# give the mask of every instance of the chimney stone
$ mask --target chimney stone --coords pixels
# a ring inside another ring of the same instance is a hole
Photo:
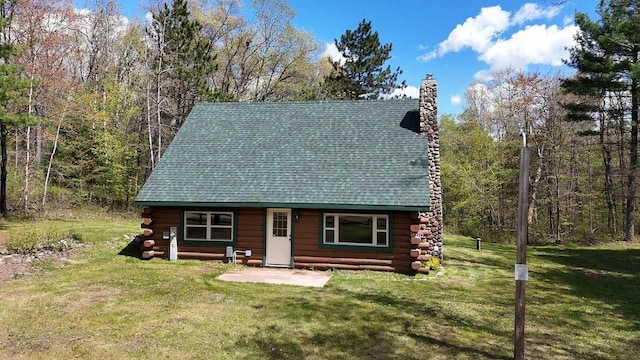
[[[443,226],[442,215],[442,186],[440,172],[439,123],[438,125],[437,102],[437,83],[432,74],[427,74],[420,87],[419,109],[420,117],[420,132],[427,140],[428,149],[429,177],[430,211],[420,213],[420,217],[424,217],[429,220],[424,226],[431,229],[431,235],[426,239],[431,245],[431,256],[435,256],[441,261],[443,260],[442,243]]]

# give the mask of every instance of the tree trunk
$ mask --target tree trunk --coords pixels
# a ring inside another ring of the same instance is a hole
[[[15,139],[14,143],[15,149],[14,153],[15,155],[14,157],[15,169],[18,169],[19,163],[18,159],[19,149],[19,130],[16,128],[14,131],[14,139]]]
[[[7,153],[7,134],[8,130],[6,124],[0,122],[0,150],[1,154],[0,171],[0,212],[4,218],[7,216],[7,198],[6,194],[7,176],[7,164],[8,160]]]
[[[561,210],[561,206],[560,177],[560,172],[558,168],[555,175],[554,183],[555,191],[555,199],[556,203],[555,206],[555,220],[554,218],[555,224],[555,233],[556,241],[560,241],[562,233]]]
[[[537,192],[542,173],[542,168],[544,153],[544,149],[539,148],[537,151],[539,159],[534,180],[531,184],[531,193],[529,205],[528,210],[528,216],[527,220],[529,225],[531,225],[533,221],[534,216],[536,212],[536,206]]]
[[[42,207],[45,208],[46,199],[52,164],[57,148],[59,137],[62,122],[65,116],[64,112],[58,124],[53,148],[50,157],[48,165],[47,170],[44,186],[42,202]]]
[[[30,144],[31,126],[28,126],[27,129],[25,143],[26,147],[25,166],[25,177],[23,191],[23,207],[25,211],[29,209],[29,193],[30,171],[30,155],[31,157],[30,150],[31,152]],[[33,73],[31,76],[29,88],[29,96],[28,115],[31,116],[33,115],[33,101],[34,79]]]
[[[146,88],[147,98],[146,102],[147,108],[146,114],[147,116],[147,128],[148,134],[149,154],[151,165],[151,170],[155,169],[155,156],[153,147],[152,124],[151,126],[152,121],[152,117],[151,112],[152,114],[151,99],[151,81],[150,76],[147,79],[147,84]]]
[[[26,149],[25,156],[25,174],[23,190],[22,198],[23,204],[23,208],[25,211],[28,210],[29,204],[29,190],[30,168],[30,137],[31,127],[28,125],[25,140]]]
[[[631,89],[631,123],[630,158],[627,189],[628,188],[626,209],[625,214],[625,225],[624,240],[629,241],[633,240],[635,236],[635,229],[636,191],[635,187],[638,162],[638,97],[637,93],[638,89],[638,85],[636,80],[632,80]]]
[[[157,130],[157,149],[156,153],[157,157],[156,160],[156,164],[160,159],[162,152],[162,137],[161,104],[160,99],[161,87],[158,81],[157,89],[157,93],[158,99],[157,97],[156,104]]]
[[[156,86],[156,119],[158,128],[157,129],[157,146],[156,153],[157,157],[156,160],[156,164],[160,159],[162,152],[162,134],[161,101],[161,93],[162,87],[161,83],[162,65],[162,55],[160,57],[157,69]]]
[[[44,140],[44,131],[42,126],[36,126],[35,129],[35,137],[36,137],[35,141],[34,160],[33,158],[34,166],[34,167],[38,168],[42,160],[42,151]]]
[[[600,114],[600,119],[599,142],[604,168],[604,177],[605,195],[607,207],[607,221],[608,233],[613,234],[616,232],[617,224],[616,203],[615,202],[611,160],[612,162],[611,151],[606,143],[605,132],[605,125],[604,114]]]

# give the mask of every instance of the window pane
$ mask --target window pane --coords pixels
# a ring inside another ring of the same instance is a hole
[[[186,213],[186,224],[189,225],[206,225],[207,223],[207,214],[205,213]]]
[[[368,216],[339,216],[339,242],[359,243],[366,244],[372,244],[372,218]]]
[[[325,227],[332,228],[336,227],[334,225],[335,223],[334,216],[326,216],[325,219]]]
[[[231,240],[232,231],[231,228],[212,228],[211,231],[212,240],[232,241]]]
[[[325,243],[333,243],[335,242],[334,237],[334,230],[326,230],[325,233]]]
[[[232,218],[230,214],[226,214],[212,213],[211,216],[211,224],[214,225],[218,225],[231,226],[232,224]]]
[[[287,236],[287,213],[281,212],[274,212],[273,217],[272,228],[273,236],[282,237]]]
[[[385,232],[377,232],[377,245],[380,246],[386,246],[387,244],[387,233]]]
[[[187,227],[186,230],[186,238],[189,239],[199,239],[206,240],[206,228],[200,227]]]
[[[377,229],[380,230],[386,230],[387,228],[387,222],[386,218],[382,217],[378,217],[377,220]]]

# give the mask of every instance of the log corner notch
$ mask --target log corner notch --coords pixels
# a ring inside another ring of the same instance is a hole
[[[422,216],[418,216],[419,224],[414,224],[410,225],[411,236],[410,241],[413,247],[410,251],[410,255],[412,259],[411,265],[411,269],[419,273],[424,273],[429,274],[430,268],[427,264],[432,255],[432,247],[429,240],[433,237],[431,228],[429,226],[429,219]]]
[[[143,240],[139,248],[142,250],[142,259],[150,259],[156,256],[161,256],[161,253],[154,251],[155,241],[152,237],[154,233],[152,228],[146,228],[153,223],[153,219],[149,217],[150,209],[146,206],[143,211],[142,218],[142,225],[141,223],[142,230],[142,234]]]

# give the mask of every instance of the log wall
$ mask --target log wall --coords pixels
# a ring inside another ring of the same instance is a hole
[[[410,252],[411,248],[410,237],[410,224],[415,222],[415,213],[403,212],[397,212],[393,214],[393,251],[376,251],[375,249],[357,250],[346,248],[324,248],[320,246],[321,236],[321,226],[320,210],[299,210],[300,217],[295,223],[294,252],[294,266],[300,268],[326,269],[330,268],[353,269],[365,269],[381,271],[392,271],[404,273],[412,273]]]
[[[226,262],[230,260],[225,256],[226,244],[188,243],[181,241],[182,235],[181,223],[182,209],[177,207],[144,207],[142,215],[143,240],[142,249],[144,258],[168,258],[169,240],[162,240],[162,233],[174,226],[178,228],[178,258],[185,259],[216,260]],[[236,212],[236,235],[237,241],[234,245],[234,250],[252,250],[252,257],[237,256],[237,261],[247,265],[262,266],[264,223],[264,209],[256,208],[245,208]],[[146,237],[144,229],[150,229],[153,233]],[[149,239],[153,241],[152,246],[148,247]],[[143,219],[152,219],[146,221]]]
[[[320,240],[321,211],[313,209],[292,209],[294,267],[300,268],[327,269],[331,268],[352,269],[364,269],[380,271],[393,271],[403,273],[415,272],[411,265],[416,259],[412,251],[418,247],[412,241],[411,225],[415,224],[418,220],[416,212],[396,212],[392,214],[393,222],[393,249],[389,251],[378,251],[374,249],[359,250],[321,247]],[[226,245],[210,244],[189,244],[181,241],[181,209],[176,207],[158,207],[143,209],[141,228],[150,230],[148,236],[143,236],[142,250],[144,258],[168,258],[169,240],[162,240],[162,233],[175,225],[178,229],[178,258],[185,259],[216,260],[226,262],[225,251]],[[241,208],[236,211],[236,221],[237,241],[233,249],[242,250],[251,249],[253,254],[248,259],[238,255],[237,260],[247,265],[262,266],[266,210],[262,208]],[[300,217],[295,219],[296,212]]]

